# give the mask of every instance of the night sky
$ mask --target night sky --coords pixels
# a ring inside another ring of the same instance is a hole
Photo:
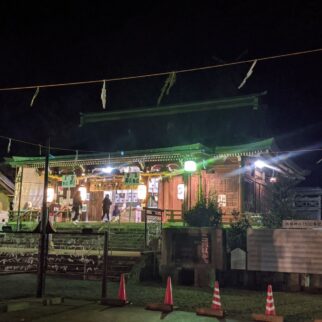
[[[137,2],[113,1],[0,1],[0,88],[6,87],[79,81],[145,74],[189,68],[318,48],[322,47],[322,5],[317,1],[254,1],[168,2],[154,2],[142,7]],[[35,90],[0,92],[0,135],[45,144],[46,137],[50,136],[52,145],[69,148],[106,151],[201,142],[207,144],[233,144],[261,137],[248,130],[254,127],[254,120],[241,112],[212,115],[215,121],[198,134],[198,127],[202,128],[209,117],[203,115],[107,123],[79,128],[79,112],[103,112],[100,98],[101,84],[41,89],[33,107],[29,105]],[[209,100],[221,97],[258,93],[266,90],[264,114],[260,116],[262,122],[255,124],[262,137],[275,136],[282,150],[297,149],[305,147],[322,148],[321,133],[322,89],[322,52],[308,55],[257,63],[252,76],[241,90],[237,88],[250,67],[250,64],[179,75],[176,83],[160,105]],[[107,83],[107,111],[155,106],[166,76],[158,78]],[[312,171],[307,184],[320,185],[322,164],[315,164],[322,156],[321,151],[303,155],[295,160],[303,167]],[[10,154],[38,155],[36,148],[13,143]],[[231,134],[214,136],[211,126],[221,129],[229,126]],[[8,141],[0,140],[0,153],[5,158]],[[242,120],[245,126],[241,129],[235,126],[237,120]]]

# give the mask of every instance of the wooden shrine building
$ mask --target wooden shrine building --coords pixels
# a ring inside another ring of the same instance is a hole
[[[54,219],[58,221],[71,219],[66,215],[71,208],[73,196],[76,190],[80,190],[83,203],[82,220],[91,221],[100,221],[102,213],[102,201],[105,194],[109,194],[114,208],[116,204],[122,211],[122,221],[135,221],[135,212],[145,207],[163,209],[167,219],[181,220],[183,211],[194,206],[202,194],[207,197],[216,197],[225,217],[228,221],[233,211],[260,213],[266,212],[265,193],[266,185],[277,184],[280,176],[286,176],[303,181],[305,172],[286,159],[276,157],[274,153],[277,149],[273,138],[268,139],[237,146],[219,146],[211,148],[200,144],[187,145],[164,148],[127,151],[109,153],[51,156],[49,162],[49,185],[47,196],[52,213],[61,214]],[[17,172],[15,187],[14,210],[22,217],[28,209],[30,214],[37,214],[41,209],[44,185],[44,157],[21,157],[15,156],[6,160]],[[196,169],[185,170],[185,161],[195,161]],[[262,162],[257,166],[257,161]]]

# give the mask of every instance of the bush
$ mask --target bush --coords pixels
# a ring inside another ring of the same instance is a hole
[[[228,229],[228,234],[227,239],[228,247],[232,250],[236,248],[240,248],[244,250],[246,250],[247,244],[247,228],[251,228],[251,224],[247,216],[238,212],[234,210],[232,213],[233,216],[236,221],[232,223],[230,229]]]
[[[218,208],[218,203],[215,198],[208,198],[208,200],[203,196],[192,209],[185,212],[184,217],[185,222],[190,226],[197,227],[219,227],[221,224],[222,214],[219,207]]]
[[[294,219],[294,215],[291,208],[290,190],[292,189],[297,182],[296,180],[288,178],[280,177],[278,183],[274,184],[268,186],[267,197],[267,202],[269,206],[269,211],[262,215],[262,220],[263,226],[272,229],[281,228],[283,220],[287,220]]]

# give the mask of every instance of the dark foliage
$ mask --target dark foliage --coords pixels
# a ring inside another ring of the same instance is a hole
[[[202,197],[195,206],[190,210],[184,213],[184,219],[187,224],[191,226],[198,227],[220,227],[222,220],[222,214],[215,198],[208,198]]]
[[[240,248],[244,250],[246,250],[247,245],[247,228],[251,228],[251,224],[249,220],[245,214],[241,214],[237,211],[233,211],[232,215],[234,216],[235,222],[231,224],[231,228],[227,230],[227,243],[230,250],[232,250],[236,248]]]

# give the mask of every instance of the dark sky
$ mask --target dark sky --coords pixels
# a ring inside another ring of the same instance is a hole
[[[279,54],[322,47],[322,8],[319,1],[241,1],[150,2],[144,6],[137,2],[111,1],[8,1],[0,2],[0,87],[89,80],[174,70]],[[310,146],[321,147],[322,73],[322,53],[258,63],[252,76],[241,90],[236,89],[249,68],[249,64],[204,72],[178,75],[176,84],[161,105],[206,100],[233,95],[240,95],[268,91],[265,99],[266,109],[264,118],[267,135],[276,137],[283,149],[294,149]],[[109,150],[113,149],[140,148],[172,142],[159,140],[172,127],[172,137],[179,137],[176,133],[182,126],[186,131],[191,122],[202,127],[205,118],[188,117],[159,121],[146,119],[149,124],[145,129],[150,140],[141,141],[144,122],[130,122],[106,123],[96,127],[78,128],[80,112],[102,112],[100,97],[101,84],[41,90],[33,107],[29,106],[34,90],[0,92],[1,121],[0,135],[41,143],[50,135],[53,145],[65,147]],[[116,82],[107,84],[107,111],[155,105],[165,78]],[[322,157],[322,152],[307,154],[296,160],[304,167],[311,169],[315,175],[308,182],[318,186],[322,167],[315,162]],[[11,154],[37,154],[38,150],[13,143]],[[178,143],[194,143],[198,138],[194,131],[194,137],[186,137]],[[6,156],[7,141],[0,140],[1,156]],[[238,133],[232,126],[232,137],[239,137],[241,141],[247,131]],[[209,144],[212,139],[209,126],[209,138],[201,137],[199,141]],[[225,120],[220,117],[223,121],[215,126],[225,126]],[[226,137],[225,145],[231,139]]]

